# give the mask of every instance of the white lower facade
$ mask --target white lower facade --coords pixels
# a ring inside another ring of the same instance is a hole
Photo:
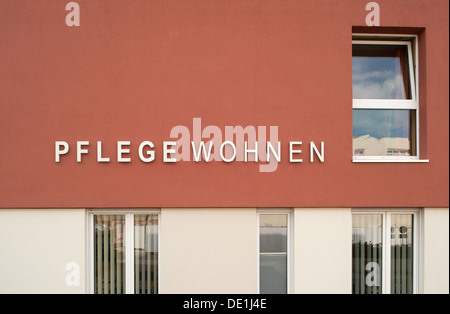
[[[260,243],[259,224],[261,214],[286,213],[288,220],[287,248],[284,253],[287,257],[287,293],[352,294],[352,222],[355,212],[353,208],[302,208],[280,209],[242,208],[162,208],[157,210],[159,251],[158,262],[158,292],[165,294],[173,293],[194,294],[206,293],[229,294],[260,294]],[[0,209],[0,293],[94,293],[94,270],[92,216],[96,211],[85,209]],[[419,223],[416,242],[417,256],[415,281],[417,293],[449,293],[449,208],[423,208],[416,210]],[[132,213],[134,209],[126,209],[127,213]]]

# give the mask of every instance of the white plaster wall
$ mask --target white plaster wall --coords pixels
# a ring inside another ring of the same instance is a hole
[[[0,293],[4,294],[47,293],[85,293],[85,211],[81,209],[15,209],[11,210],[5,209],[0,209]],[[69,286],[66,282],[66,276],[70,284],[76,284],[75,268],[66,269],[66,265],[71,262],[79,266],[79,286]]]
[[[352,249],[352,216],[351,209],[347,208],[295,208],[294,213],[294,293],[321,294],[342,294],[351,293],[352,267],[352,261],[351,257]]]
[[[449,294],[449,208],[425,208],[423,212],[423,232],[422,236],[423,246],[422,258],[423,280],[422,285],[423,293],[430,294]]]
[[[161,211],[161,287],[160,293],[258,293],[258,247],[257,210],[253,208],[163,209]],[[86,215],[84,209],[0,209],[0,293],[86,293]],[[293,238],[291,256],[292,267],[291,288],[293,293],[351,293],[351,235],[352,221],[351,208],[296,208],[293,212]],[[422,212],[421,222],[420,271],[420,293],[449,293],[449,208],[425,208]],[[79,266],[79,286],[69,286],[66,279],[73,280],[71,270],[66,270],[67,264],[73,262]]]
[[[257,280],[258,276],[257,261],[257,214],[256,209],[234,208],[184,209],[161,209],[161,216],[161,293],[236,293],[240,294],[257,293]]]

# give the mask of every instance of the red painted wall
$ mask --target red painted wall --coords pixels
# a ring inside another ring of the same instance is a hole
[[[65,22],[67,1],[16,1],[0,1],[0,208],[31,207],[191,207],[449,207],[449,187],[449,4],[447,0],[379,0],[382,29],[365,27],[367,1],[355,0],[247,0],[174,0],[168,1],[80,0],[80,27],[68,27]],[[373,32],[410,32],[420,36],[420,132],[421,158],[428,158],[430,163],[352,163],[352,79],[351,46],[352,30]],[[192,120],[201,117],[203,126],[277,126],[282,147],[282,160],[275,172],[259,173],[259,164],[239,162],[180,162],[172,164],[162,162],[162,142],[171,140],[170,131],[174,126],[184,125],[192,129]],[[150,139],[155,144],[156,160],[148,164],[141,162],[137,154],[139,142]],[[325,163],[309,162],[308,141],[325,142]],[[116,163],[116,143],[121,140],[131,140],[131,163]],[[303,163],[289,163],[288,141],[303,141]],[[70,151],[56,164],[54,144],[58,139],[70,143]],[[91,145],[81,164],[76,162],[76,141],[89,140]],[[97,163],[96,141],[102,141],[105,156],[111,157],[111,163]]]

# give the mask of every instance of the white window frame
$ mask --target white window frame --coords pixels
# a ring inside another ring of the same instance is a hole
[[[260,294],[260,229],[260,215],[287,215],[287,253],[286,251],[287,259],[287,294],[291,294],[294,290],[293,283],[293,223],[293,210],[291,209],[273,208],[275,209],[258,209],[257,214],[256,234],[257,236],[257,267],[258,271],[257,282],[257,293]]]
[[[95,294],[94,269],[94,262],[95,258],[94,249],[94,215],[125,215],[125,225],[124,242],[126,243],[125,248],[125,294],[134,294],[135,285],[134,278],[134,220],[134,215],[158,215],[158,291],[160,291],[161,265],[160,261],[161,257],[161,213],[159,209],[137,209],[135,210],[98,209],[94,210],[88,210],[87,220],[88,226],[87,230],[88,232],[87,238],[88,260],[87,262],[88,266],[88,294]],[[129,280],[130,277],[133,280]]]
[[[413,233],[413,294],[419,294],[419,255],[421,242],[420,241],[421,228],[420,211],[419,209],[397,209],[393,210],[383,209],[369,209],[371,210],[354,209],[352,212],[352,220],[354,215],[382,215],[382,237],[383,241],[382,258],[382,294],[391,294],[391,283],[390,279],[391,267],[390,260],[391,262],[391,234],[390,230],[391,226],[391,216],[394,215],[409,214],[413,215],[413,224],[414,228]],[[352,282],[353,284],[353,277]]]
[[[415,140],[416,152],[415,156],[360,156],[354,155],[352,150],[353,162],[428,162],[428,160],[419,158],[420,147],[419,130],[419,105],[418,101],[419,97],[418,90],[418,36],[414,35],[385,35],[375,34],[371,35],[367,34],[353,34],[352,46],[355,45],[402,45],[406,46],[408,51],[409,76],[411,95],[411,99],[353,99],[353,109],[392,109],[415,110],[415,132],[414,136]],[[397,40],[401,38],[403,40]]]

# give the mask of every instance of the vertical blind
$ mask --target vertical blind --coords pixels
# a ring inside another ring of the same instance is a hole
[[[95,293],[100,294],[120,294],[125,293],[125,245],[124,241],[125,219],[125,215],[94,215],[94,254],[95,260],[94,265],[95,287]]]
[[[157,283],[158,265],[158,215],[154,214],[155,215],[136,215],[134,221],[134,272],[135,294],[153,294],[157,293],[158,281]]]
[[[148,214],[146,215],[94,215],[94,292],[97,294],[122,294],[126,293],[147,294],[153,294],[158,293],[158,214]],[[125,237],[127,224],[133,232],[128,239]],[[127,265],[127,252],[130,258]],[[130,279],[126,277],[126,273],[134,275],[129,275]]]
[[[352,264],[353,282],[353,293],[358,294],[381,294],[382,276],[382,215],[353,215],[352,246],[352,255],[353,260]]]
[[[368,214],[353,214],[352,239],[352,292],[356,294],[379,294],[387,291],[393,294],[410,294],[414,292],[414,286],[413,282],[414,278],[414,243],[413,214],[376,214],[372,215]],[[384,237],[383,230],[383,225],[386,221],[390,222],[386,229],[386,237]],[[387,274],[383,274],[385,266],[389,263],[390,269]],[[383,287],[383,277],[387,280],[389,287]],[[387,243],[383,243],[383,239],[386,239]]]
[[[408,294],[413,293],[413,219],[412,215],[392,215],[391,218],[391,293],[398,294]]]

